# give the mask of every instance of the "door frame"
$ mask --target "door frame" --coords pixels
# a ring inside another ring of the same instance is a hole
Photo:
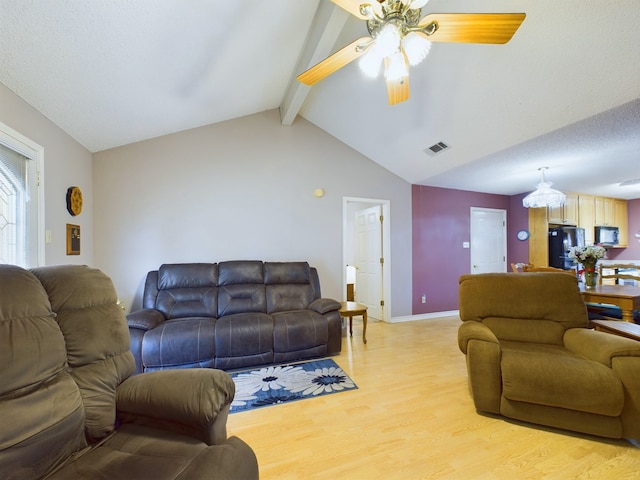
[[[386,322],[390,322],[391,318],[391,258],[390,201],[383,199],[379,199],[352,197],[343,197],[343,250],[342,273],[342,300],[346,300],[346,267],[349,256],[349,247],[355,243],[350,242],[350,235],[353,236],[355,232],[351,232],[350,225],[353,225],[354,219],[349,219],[350,204],[354,204],[370,206],[374,206],[378,205],[382,207],[383,222],[382,223],[382,252],[384,260],[382,271],[383,279],[382,293],[384,302],[384,306],[382,309],[382,321]]]

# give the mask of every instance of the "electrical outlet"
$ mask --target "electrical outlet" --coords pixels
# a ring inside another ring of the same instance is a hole
[[[426,302],[426,294],[423,294],[421,298],[421,303],[425,304]]]

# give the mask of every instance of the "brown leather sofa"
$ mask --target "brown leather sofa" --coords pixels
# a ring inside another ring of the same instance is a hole
[[[340,303],[332,299],[322,298],[317,271],[306,262],[227,261],[218,263],[165,264],[147,274],[143,296],[143,309],[127,315],[131,338],[131,349],[136,359],[136,373],[175,368],[204,367],[227,370],[264,364],[281,363],[336,354],[341,351],[342,333],[342,321],[339,313]]]
[[[469,384],[476,409],[523,421],[605,437],[640,440],[640,342],[589,329],[587,312],[574,277],[561,273],[498,273],[494,274],[463,275],[459,282],[459,304],[462,323],[458,332],[459,347],[466,356]]]
[[[226,423],[229,407],[234,395],[234,384],[228,374],[219,370],[203,369],[178,370],[131,376],[135,363],[129,348],[129,335],[124,313],[117,304],[117,297],[111,280],[100,271],[84,266],[60,266],[39,268],[29,271],[16,266],[0,265],[0,416],[0,479],[179,479],[190,480],[204,478],[229,479],[258,479],[257,460],[251,448],[236,437],[227,438]]]

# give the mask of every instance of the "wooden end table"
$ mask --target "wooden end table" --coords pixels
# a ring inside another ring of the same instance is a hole
[[[601,331],[635,340],[640,341],[640,325],[623,321],[607,320],[592,320],[591,323],[595,330]]]
[[[350,336],[353,336],[352,329],[352,320],[353,316],[362,316],[363,320],[363,341],[366,345],[367,341],[366,339],[367,319],[367,306],[351,301],[341,302],[341,308],[339,312],[342,318],[349,317],[349,328]]]

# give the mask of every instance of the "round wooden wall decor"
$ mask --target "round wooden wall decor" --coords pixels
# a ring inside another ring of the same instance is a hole
[[[83,202],[82,193],[79,187],[73,186],[68,188],[66,198],[66,203],[68,212],[73,216],[79,215],[82,211]]]

